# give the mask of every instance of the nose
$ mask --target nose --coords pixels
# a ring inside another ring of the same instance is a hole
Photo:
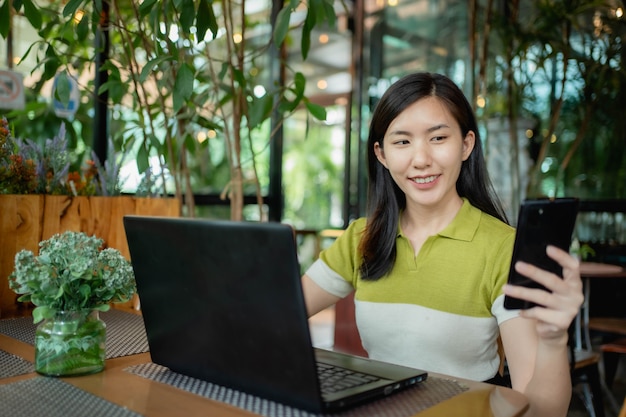
[[[430,166],[432,161],[429,147],[421,141],[416,141],[412,147],[410,148],[412,153],[411,160],[412,164],[414,168],[422,169]]]

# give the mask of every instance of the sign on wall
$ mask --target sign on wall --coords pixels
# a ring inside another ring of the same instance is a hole
[[[0,109],[23,109],[25,106],[25,98],[22,74],[8,70],[0,70]]]
[[[59,117],[71,120],[77,112],[80,99],[80,93],[78,84],[74,78],[64,73],[59,73],[54,78],[52,90],[52,104],[55,114]]]

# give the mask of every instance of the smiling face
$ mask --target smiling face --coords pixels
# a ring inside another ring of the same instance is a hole
[[[462,164],[470,155],[476,142],[474,132],[470,131],[464,137],[458,123],[444,104],[437,97],[426,97],[410,105],[391,122],[381,142],[374,143],[374,149],[379,162],[388,169],[393,179],[406,196],[407,208],[414,206],[422,206],[433,208],[460,200],[456,187]]]

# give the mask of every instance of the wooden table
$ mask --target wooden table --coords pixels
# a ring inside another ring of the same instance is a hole
[[[579,348],[591,349],[590,330],[589,304],[591,287],[590,283],[591,279],[612,278],[626,278],[626,272],[623,267],[616,265],[593,262],[581,262],[580,267],[580,274],[583,281],[583,289],[584,299],[580,313],[576,318],[576,347]]]
[[[209,416],[240,417],[257,415],[225,403],[203,397],[166,384],[136,375],[127,371],[128,367],[140,364],[150,363],[150,353],[141,353],[107,360],[104,371],[93,375],[64,378],[60,379],[75,387],[142,415],[158,417],[173,416]],[[417,414],[421,417],[448,417],[452,415],[475,416],[512,417],[521,415],[527,407],[527,399],[521,394],[513,390],[483,383],[456,379],[460,383],[467,387],[467,390]],[[33,346],[0,333],[0,349],[29,361],[34,361],[34,350]],[[27,374],[0,379],[0,385],[40,378],[35,372]],[[441,375],[431,374],[431,378],[446,378]]]

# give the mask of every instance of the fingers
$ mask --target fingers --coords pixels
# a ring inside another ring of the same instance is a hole
[[[545,339],[560,336],[569,326],[571,322],[578,312],[583,301],[582,284],[579,271],[579,261],[568,253],[554,246],[548,246],[546,253],[563,267],[563,278],[525,262],[517,262],[514,266],[517,272],[544,286],[548,290],[533,288],[529,288],[518,286],[506,285],[503,290],[505,294],[532,302],[540,306],[520,312],[523,317],[538,319],[538,331]]]
[[[570,290],[577,292],[582,292],[582,283],[580,278],[579,265],[579,261],[568,253],[554,246],[548,246],[546,250],[549,257],[553,259],[561,265],[563,272],[563,278],[529,263],[518,261],[514,266],[517,272],[529,278],[547,288],[549,292],[556,293],[568,292]],[[540,297],[539,292],[544,290],[527,289],[516,287],[515,293],[519,292],[521,294],[514,296],[517,298],[529,296]],[[545,305],[543,302],[538,304]],[[535,300],[528,300],[536,302]]]
[[[579,275],[580,261],[576,258],[572,256],[567,252],[557,247],[548,244],[546,251],[549,257],[553,259],[559,263],[563,267],[564,273],[564,278],[569,278],[565,276],[567,271],[574,272],[577,278],[580,279]]]

